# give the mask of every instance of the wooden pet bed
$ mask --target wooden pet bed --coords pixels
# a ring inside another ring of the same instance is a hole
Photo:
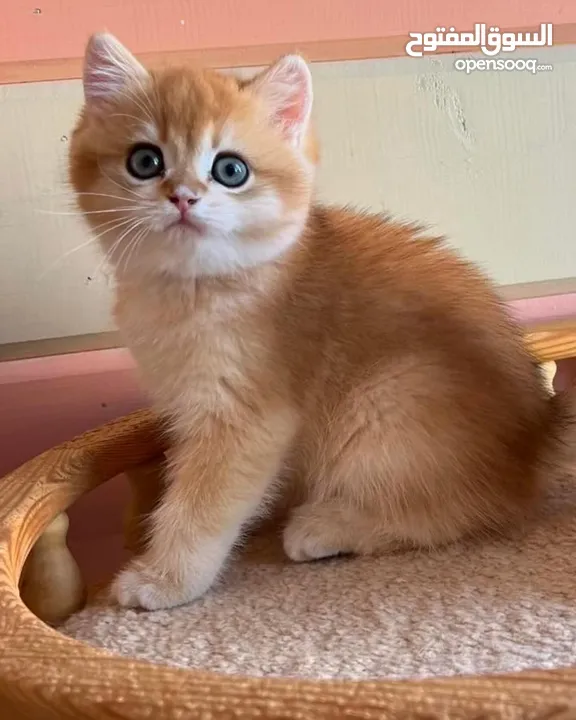
[[[228,720],[234,718],[336,720],[340,718],[416,720],[489,719],[576,720],[576,668],[516,673],[512,675],[464,677],[420,681],[326,682],[281,680],[235,677],[172,668],[116,656],[67,638],[46,624],[65,618],[81,606],[85,597],[78,568],[65,546],[66,508],[85,492],[123,472],[128,472],[135,495],[134,518],[151,502],[145,491],[148,469],[157,463],[165,449],[158,423],[149,411],[140,411],[40,455],[0,481],[0,718],[8,720]],[[555,370],[555,361],[576,356],[576,323],[537,328],[527,333],[527,343],[552,380]],[[54,565],[45,559],[50,552],[59,558]]]

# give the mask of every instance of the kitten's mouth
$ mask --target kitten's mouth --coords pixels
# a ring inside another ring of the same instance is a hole
[[[202,222],[196,219],[191,218],[187,217],[181,217],[169,224],[168,229],[173,228],[185,228],[191,230],[197,234],[202,234],[206,229],[206,225]]]

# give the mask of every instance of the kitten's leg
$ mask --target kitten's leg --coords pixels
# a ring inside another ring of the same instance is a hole
[[[179,448],[163,498],[151,518],[152,531],[148,548],[142,556],[133,560],[117,578],[112,589],[112,595],[122,606],[137,606],[152,610],[183,604],[200,596],[213,584],[245,523],[253,517],[275,477],[291,437],[292,419],[282,415],[266,419],[253,427],[234,427],[221,423],[191,437]]]
[[[131,501],[126,514],[124,527],[125,541],[125,547],[136,554],[143,551],[147,534],[147,527],[150,515],[160,500],[164,487],[166,459],[163,455],[154,460],[130,470],[125,473],[129,481],[131,489]]]
[[[395,545],[392,538],[386,533],[381,520],[347,504],[341,499],[306,503],[293,511],[290,521],[284,530],[284,550],[290,559],[301,562],[324,558],[342,554],[371,554],[384,549],[389,549]]]

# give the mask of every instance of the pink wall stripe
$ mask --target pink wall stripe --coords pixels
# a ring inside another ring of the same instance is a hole
[[[126,349],[109,349],[98,351],[33,358],[21,361],[0,363],[0,386],[30,382],[35,382],[90,375],[134,369],[134,362]]]
[[[568,293],[561,295],[553,295],[546,297],[531,298],[515,300],[509,303],[511,309],[514,316],[521,322],[525,324],[533,324],[533,323],[567,319],[576,317],[576,293]]]
[[[437,25],[454,26],[459,30],[470,29],[476,21],[498,25],[502,30],[536,26],[543,22],[565,24],[576,23],[576,3],[570,0],[485,0],[481,3],[449,0],[403,0],[397,3],[378,0],[292,0],[285,2],[266,0],[109,0],[105,2],[88,2],[76,0],[39,0],[31,3],[7,1],[3,3],[0,27],[0,62],[38,61],[81,57],[88,34],[105,28],[116,34],[136,53],[254,46],[406,36],[409,32],[432,31]]]
[[[84,353],[0,363],[0,403],[2,410],[0,417],[0,477],[32,457],[51,447],[99,425],[143,406],[146,402],[144,393],[139,389],[131,357],[126,350],[105,350]]]

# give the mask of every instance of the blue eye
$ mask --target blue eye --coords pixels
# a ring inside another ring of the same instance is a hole
[[[250,173],[247,163],[237,155],[223,153],[216,156],[212,167],[211,174],[214,180],[226,187],[232,188],[236,188],[240,187],[246,183],[249,177]]]
[[[141,180],[145,180],[160,176],[164,173],[165,167],[162,151],[156,146],[149,144],[138,144],[132,148],[128,156],[126,166],[129,173],[134,177]]]

